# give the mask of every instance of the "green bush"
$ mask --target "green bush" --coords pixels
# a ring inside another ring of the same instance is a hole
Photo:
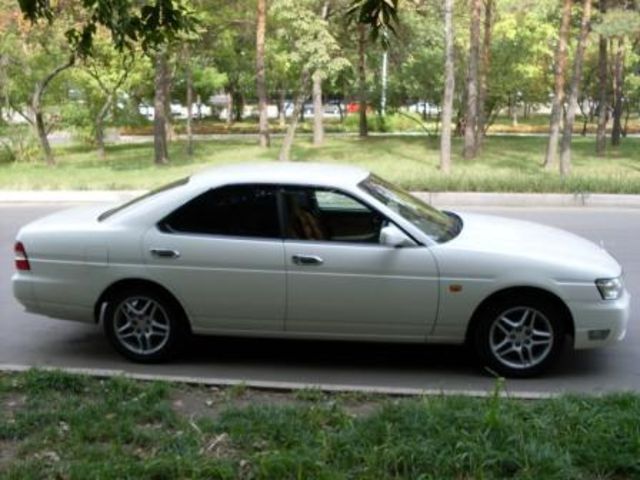
[[[41,158],[40,146],[37,138],[30,128],[23,126],[9,126],[5,131],[4,137],[0,137],[0,164],[23,162],[35,162]]]

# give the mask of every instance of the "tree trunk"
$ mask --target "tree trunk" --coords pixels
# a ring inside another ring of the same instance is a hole
[[[621,132],[623,137],[625,138],[627,137],[628,127],[629,120],[631,112],[630,104],[627,100],[627,102],[625,102],[625,109],[624,107],[625,113],[625,118],[624,125]]]
[[[469,51],[469,57],[467,79],[467,97],[463,155],[464,159],[471,159],[475,157],[477,152],[477,147],[476,140],[477,136],[478,114],[478,79],[480,44],[480,20],[482,4],[482,0],[471,0],[470,44]]]
[[[317,71],[313,76],[313,83],[312,92],[314,113],[313,122],[313,146],[321,146],[324,141],[323,110],[322,91],[322,79]]]
[[[598,119],[596,137],[596,156],[604,156],[606,149],[606,127],[608,119],[608,63],[607,38],[600,34],[599,39],[598,78],[598,92],[599,102],[598,108],[599,112]],[[607,5],[606,0],[600,0],[600,13],[605,14]]]
[[[265,70],[265,50],[266,12],[266,0],[258,0],[257,5],[256,51],[256,82],[259,107],[259,143],[261,147],[266,148],[270,146],[270,141],[268,117],[268,105]]]
[[[227,126],[231,125],[233,121],[233,113],[234,109],[233,96],[230,91],[227,94],[227,113],[226,122]]]
[[[279,126],[284,127],[286,123],[286,112],[285,91],[283,88],[278,91],[278,110]]]
[[[300,116],[307,93],[307,85],[309,78],[309,71],[304,70],[301,76],[300,84],[300,88],[296,96],[294,103],[294,107],[290,122],[281,147],[278,158],[279,161],[290,161],[290,154]]]
[[[442,127],[440,157],[440,170],[446,174],[450,173],[451,167],[451,129],[453,102],[453,98],[455,87],[454,54],[454,44],[453,8],[454,0],[445,0],[444,7],[444,21],[445,25],[444,30],[445,45],[444,68],[445,73],[444,84],[444,95],[442,109]]]
[[[234,89],[231,94],[232,96],[233,118],[233,122],[238,122],[242,121],[244,113],[244,98],[241,92]]]
[[[487,80],[490,68],[491,60],[492,24],[493,4],[493,0],[485,0],[484,26],[480,73],[480,79],[478,93],[478,122],[476,132],[476,152],[479,152],[482,147],[488,117],[487,98]]]
[[[109,95],[97,115],[95,121],[95,140],[97,148],[99,158],[103,161],[106,157],[104,138],[104,121],[109,110],[113,102],[113,96]]]
[[[36,110],[34,106],[35,125],[38,138],[42,149],[44,154],[44,158],[47,165],[52,166],[56,164],[56,163],[48,138],[42,111],[40,109]]]
[[[312,91],[314,113],[313,124],[313,146],[321,146],[324,141],[323,108],[323,100],[322,89],[323,73],[317,70],[312,77],[313,84]],[[329,1],[325,0],[323,3],[321,13],[321,18],[324,22],[328,18],[329,10]]]
[[[187,137],[187,152],[188,156],[192,156],[194,152],[192,123],[193,111],[193,77],[190,63],[190,59],[188,56],[186,64],[186,91],[187,113],[186,129]]]
[[[606,127],[608,120],[608,113],[609,109],[608,100],[608,63],[607,59],[608,55],[607,47],[608,43],[606,38],[600,34],[599,41],[598,81],[599,98],[597,131],[596,136],[596,155],[603,156],[606,150]]]
[[[547,150],[543,166],[548,169],[554,166],[557,160],[556,158],[563,106],[565,77],[565,70],[567,59],[567,41],[570,23],[572,0],[563,0],[563,8],[557,48],[556,49],[554,71],[554,94],[550,122],[550,129]]]
[[[563,177],[569,174],[571,170],[571,144],[578,99],[580,92],[580,84],[582,80],[582,71],[584,55],[587,43],[590,28],[591,6],[592,0],[584,0],[579,40],[576,50],[574,61],[573,76],[571,81],[567,112],[561,144],[560,165],[560,173]]]
[[[613,116],[613,122],[611,136],[611,146],[619,146],[621,138],[622,128],[621,120],[623,108],[623,100],[624,62],[625,50],[624,37],[619,37],[617,41],[617,47],[615,59],[613,80],[614,82],[614,100],[612,118]]]
[[[31,107],[34,117],[34,126],[43,152],[45,161],[47,165],[52,166],[56,163],[48,138],[47,131],[44,119],[44,113],[42,109],[42,100],[48,86],[55,77],[65,70],[73,66],[75,62],[75,56],[71,55],[66,63],[58,66],[43,79],[42,82],[37,82],[33,96],[31,100]]]
[[[167,90],[168,76],[167,53],[164,48],[155,55],[155,71],[154,86],[155,90],[154,99],[154,160],[156,165],[166,165],[169,161],[168,151],[167,126]]]
[[[366,33],[364,24],[358,24],[358,64],[357,68],[358,78],[359,108],[359,137],[368,137],[367,111],[366,113],[367,105],[366,72]]]

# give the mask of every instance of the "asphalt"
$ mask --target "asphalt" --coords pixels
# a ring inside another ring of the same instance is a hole
[[[196,338],[184,358],[170,364],[149,366],[128,363],[110,349],[99,327],[50,319],[24,313],[11,294],[10,277],[13,270],[13,240],[19,227],[32,219],[67,206],[63,203],[4,203],[0,202],[0,273],[0,350],[0,368],[19,369],[30,366],[70,368],[102,374],[125,372],[148,378],[159,376],[167,379],[225,384],[239,382],[265,387],[325,386],[329,388],[379,390],[401,393],[434,392],[490,392],[496,383],[491,375],[478,369],[470,355],[463,348],[438,346],[235,339],[221,338]],[[532,220],[564,228],[605,245],[620,262],[625,270],[627,286],[633,297],[631,318],[627,338],[616,346],[592,351],[566,351],[558,365],[541,378],[508,381],[506,387],[509,394],[535,396],[567,392],[598,393],[627,390],[640,391],[640,330],[637,326],[640,308],[640,258],[636,241],[640,236],[640,208],[580,208],[527,208],[469,207],[464,209]]]

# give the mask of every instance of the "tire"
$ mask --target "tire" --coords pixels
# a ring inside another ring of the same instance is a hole
[[[565,321],[564,314],[557,304],[542,297],[528,294],[515,294],[495,300],[483,310],[473,336],[475,351],[485,367],[504,377],[519,378],[537,376],[554,363],[564,344],[565,334]]]
[[[137,287],[130,290],[121,290],[115,293],[108,301],[104,317],[104,331],[107,338],[114,348],[122,355],[132,361],[142,363],[159,363],[175,357],[184,345],[189,333],[187,321],[180,307],[175,300],[168,295],[150,287]]]

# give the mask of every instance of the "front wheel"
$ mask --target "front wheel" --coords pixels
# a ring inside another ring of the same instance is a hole
[[[184,316],[181,310],[174,300],[163,294],[152,289],[140,288],[134,291],[120,292],[114,295],[107,304],[104,320],[104,330],[108,339],[117,351],[130,360],[145,363],[153,363],[167,360],[175,355],[183,344],[187,333]]]
[[[558,355],[564,342],[564,325],[562,313],[552,302],[528,296],[516,296],[495,302],[484,311],[475,333],[475,347],[476,351],[487,367],[499,374],[508,377],[527,377],[537,375],[550,366]]]

